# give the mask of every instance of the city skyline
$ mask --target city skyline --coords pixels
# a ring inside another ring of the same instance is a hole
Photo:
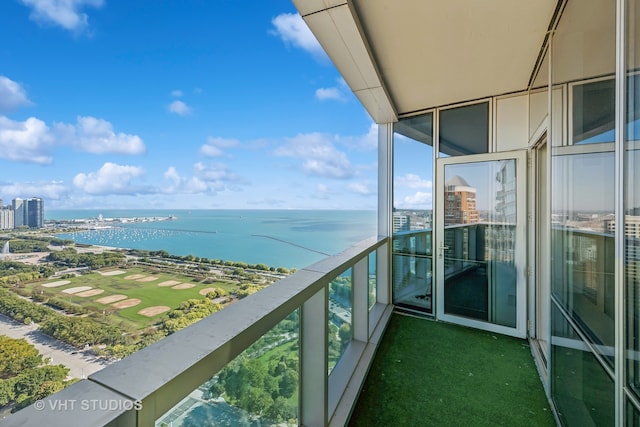
[[[24,198],[17,197],[12,200],[11,203],[5,206],[2,198],[0,198],[0,230],[7,230],[18,229],[22,227],[36,228],[40,228],[44,227],[44,200],[38,197]]]
[[[40,0],[11,0],[1,5],[0,24],[10,36],[0,42],[0,193],[8,200],[31,193],[47,200],[47,209],[108,208],[148,208],[329,209],[376,209],[377,127],[354,96],[288,0],[278,0],[256,3],[249,13],[237,3],[212,4],[193,1],[167,4],[145,1],[78,0],[54,3]],[[416,192],[414,176],[400,181],[407,197]]]

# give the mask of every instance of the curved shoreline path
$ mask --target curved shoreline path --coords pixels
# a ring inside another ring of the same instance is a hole
[[[78,378],[86,378],[91,374],[100,370],[112,362],[97,357],[89,351],[79,350],[65,343],[55,339],[39,331],[35,324],[27,325],[17,322],[10,318],[0,314],[0,334],[4,335],[17,339],[24,338],[38,350],[44,359],[51,358],[51,365],[57,365],[61,364],[70,369],[69,373],[69,377]]]

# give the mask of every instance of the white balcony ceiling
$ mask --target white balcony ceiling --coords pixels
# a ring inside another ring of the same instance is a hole
[[[374,119],[379,123],[395,121],[399,115],[443,105],[526,89],[556,7],[558,0],[293,0],[300,13],[351,88]]]

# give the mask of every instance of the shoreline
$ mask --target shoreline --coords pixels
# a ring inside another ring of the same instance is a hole
[[[53,219],[45,220],[45,227],[52,226],[55,228],[70,228],[77,229],[81,231],[88,230],[97,230],[114,228],[121,224],[127,224],[148,223],[172,221],[177,219],[176,215],[162,216],[143,216],[121,217],[102,217],[101,214],[96,217],[69,219]]]

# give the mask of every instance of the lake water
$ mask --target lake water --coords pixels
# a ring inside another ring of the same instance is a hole
[[[189,255],[224,260],[241,261],[253,264],[262,263],[275,267],[302,268],[331,254],[335,254],[360,241],[376,234],[376,211],[318,210],[97,210],[47,210],[46,220],[97,218],[100,214],[105,218],[162,217],[175,216],[176,220],[153,222],[123,224],[113,228],[93,230],[70,234],[60,234],[59,238],[72,239],[79,243],[152,250],[163,250],[176,255]]]

